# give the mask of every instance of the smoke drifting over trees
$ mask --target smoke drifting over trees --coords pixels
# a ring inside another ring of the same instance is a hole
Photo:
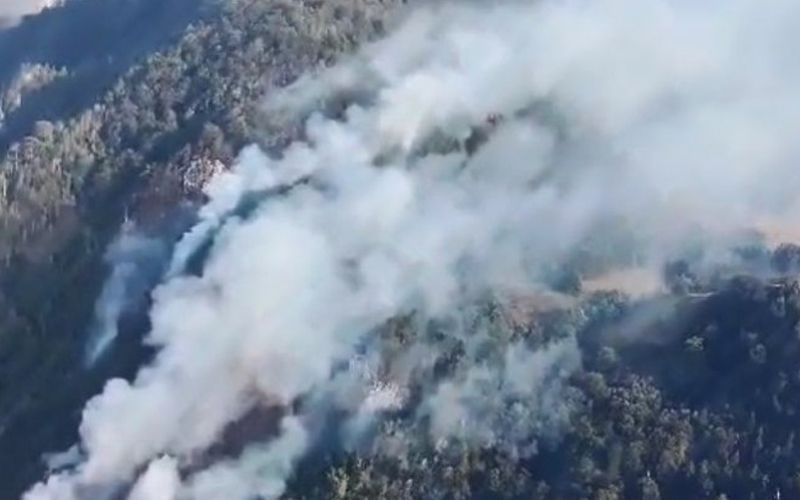
[[[620,367],[618,353],[601,343],[609,335],[623,352],[650,327],[649,347],[686,333],[660,319],[681,298],[681,311],[703,326],[674,353],[709,391],[715,383],[703,363],[725,371],[710,349],[721,344],[714,328],[726,325],[719,311],[741,302],[758,315],[737,317],[737,326],[772,329],[769,334],[737,337],[729,351],[757,374],[797,325],[797,288],[783,281],[762,297],[747,280],[726,281],[728,267],[749,267],[762,277],[791,271],[740,253],[744,235],[765,220],[794,219],[799,146],[793,135],[800,125],[800,75],[792,65],[800,8],[787,0],[765,5],[753,0],[695,3],[648,0],[599,0],[591,2],[476,2],[416,7],[393,32],[329,67],[304,76],[266,100],[260,142],[241,151],[231,170],[212,180],[198,223],[177,242],[163,282],[153,290],[147,343],[157,352],[132,380],[113,379],[85,406],[79,431],[82,462],[50,475],[28,491],[24,500],[223,500],[275,499],[284,494],[316,450],[364,450],[377,469],[395,457],[433,452],[443,462],[460,450],[466,470],[487,457],[475,457],[488,449],[522,469],[564,440],[585,454],[570,466],[578,486],[542,485],[539,498],[618,498],[625,487],[629,498],[660,498],[658,479],[724,476],[710,465],[687,468],[706,443],[729,443],[725,417],[688,410],[690,386],[658,366],[643,367],[665,380],[664,397],[679,402],[665,410],[658,388]],[[634,305],[615,293],[580,294],[580,278],[627,266],[656,273],[666,267],[674,297],[653,286],[652,297]],[[556,270],[580,275],[556,292],[550,289],[555,268],[585,252],[598,260],[597,270]],[[543,312],[509,312],[510,297],[532,302],[549,293],[557,299]],[[348,483],[347,462],[329,476],[332,490],[344,498],[369,472]],[[437,481],[406,463],[393,477],[409,478],[408,488],[436,487]],[[516,472],[520,492],[531,491],[522,470],[497,466],[498,474]],[[469,140],[490,116],[500,116],[478,144]],[[454,499],[461,472],[444,465]],[[660,456],[645,445],[649,428],[659,440]],[[789,390],[772,406],[793,407]],[[216,448],[236,440],[242,441],[233,453]],[[653,479],[643,463],[658,465]]]

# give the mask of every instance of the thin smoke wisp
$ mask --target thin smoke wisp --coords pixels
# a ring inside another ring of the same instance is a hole
[[[156,284],[162,273],[163,264],[168,257],[167,246],[164,242],[136,233],[134,229],[126,226],[118,237],[111,245],[106,253],[106,261],[110,269],[109,275],[105,283],[95,306],[95,312],[86,351],[85,364],[90,367],[96,363],[118,336],[118,323],[125,312],[140,306],[145,302],[147,292]]]

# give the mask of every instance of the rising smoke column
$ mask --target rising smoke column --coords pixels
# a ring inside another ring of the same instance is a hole
[[[121,233],[112,243],[106,252],[105,259],[110,271],[96,304],[94,317],[86,350],[85,364],[92,367],[119,335],[118,324],[123,313],[140,307],[144,304],[147,292],[157,283],[163,272],[164,263],[168,260],[168,246],[166,242],[137,233],[133,227],[126,224]]]
[[[293,116],[341,93],[361,96],[337,121],[311,112],[305,124],[305,141],[291,144],[278,159],[248,148],[228,182],[230,201],[212,201],[198,229],[184,240],[184,256],[212,238],[202,274],[182,275],[183,262],[173,263],[174,276],[155,291],[149,343],[160,349],[157,358],[130,383],[114,379],[85,408],[80,433],[87,460],[72,471],[51,477],[31,489],[25,500],[79,500],[102,497],[135,480],[130,500],[233,500],[279,496],[294,465],[315,439],[313,423],[325,409],[310,403],[283,417],[275,440],[251,444],[240,456],[183,477],[177,472],[219,439],[225,427],[262,403],[287,404],[300,399],[325,402],[336,366],[353,356],[387,320],[415,310],[433,318],[449,314],[472,290],[535,286],[539,267],[564,255],[604,220],[620,217],[637,231],[652,265],[704,232],[705,238],[722,240],[763,213],[794,216],[795,166],[800,152],[793,134],[800,124],[799,76],[790,53],[800,37],[800,8],[787,0],[765,4],[751,0],[688,2],[681,0],[578,0],[447,5],[417,10],[394,34],[329,70],[303,79],[267,104],[275,116]],[[519,394],[519,378],[532,377],[557,360],[574,367],[576,357],[568,342],[537,355],[513,347],[503,365],[439,387],[428,399],[434,410],[448,408],[460,416],[485,405],[476,393],[485,383]],[[426,140],[437,132],[462,139],[491,113],[510,115],[543,100],[553,105],[569,128],[566,136],[536,117],[510,119],[471,159],[458,150],[424,154]],[[247,192],[310,177],[315,181],[260,203],[244,217],[230,214]],[[541,412],[549,411],[558,394],[532,383],[542,396]],[[388,158],[380,169],[372,165],[376,157]]]

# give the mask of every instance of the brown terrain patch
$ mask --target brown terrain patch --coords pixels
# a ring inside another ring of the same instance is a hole
[[[603,291],[620,291],[634,298],[638,298],[662,292],[665,290],[660,274],[653,269],[643,268],[625,268],[621,269],[615,269],[599,276],[585,280],[582,284],[583,290],[588,293]]]

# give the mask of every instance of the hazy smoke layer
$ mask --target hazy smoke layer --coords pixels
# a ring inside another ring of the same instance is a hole
[[[800,147],[793,134],[800,124],[799,72],[792,53],[800,38],[800,5],[793,1],[572,0],[449,5],[418,11],[394,34],[327,72],[304,79],[267,104],[272,117],[288,119],[307,113],[302,142],[291,144],[277,160],[253,148],[244,151],[234,172],[217,180],[199,226],[179,244],[170,279],[156,290],[148,342],[160,348],[159,356],[130,383],[115,379],[86,406],[80,430],[85,462],[32,488],[25,500],[79,500],[117,495],[135,481],[129,500],[242,500],[280,495],[295,463],[318,437],[320,416],[342,400],[338,367],[373,340],[374,332],[390,318],[415,310],[428,317],[446,316],[475,291],[535,288],[540,268],[564,255],[602,223],[614,220],[636,233],[647,266],[700,239],[724,248],[737,231],[769,216],[771,220],[796,214],[793,200],[800,177],[793,174]],[[487,386],[530,400],[544,422],[548,412],[563,409],[550,382],[578,363],[574,342],[567,340],[537,352],[515,343],[495,366],[476,367],[463,378],[434,386],[428,398],[435,438],[447,437],[452,422],[467,422],[456,431],[480,443],[529,438],[530,431],[484,419],[488,428],[469,422],[470,415],[494,409]],[[254,443],[238,456],[198,470],[192,467],[229,425],[258,407],[305,401],[275,423],[275,438]],[[486,144],[469,157],[445,138],[464,139],[493,112],[505,117]],[[209,249],[201,274],[182,275],[189,257],[205,244]],[[330,110],[342,95],[356,100],[333,119],[309,112],[323,104]],[[270,189],[295,182],[296,187],[280,195]]]
[[[168,256],[167,245],[163,242],[137,234],[127,227],[123,232],[112,244],[108,250],[105,257],[110,269],[110,273],[95,307],[95,314],[86,354],[86,364],[92,366],[108,348],[118,335],[118,323],[123,313],[142,304],[148,291],[155,285],[162,273],[163,264]]]

